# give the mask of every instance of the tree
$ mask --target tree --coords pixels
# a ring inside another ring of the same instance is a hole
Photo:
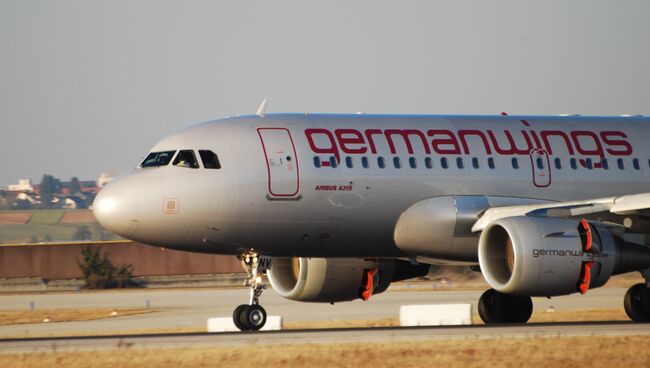
[[[76,193],[81,191],[82,187],[80,180],[75,176],[76,177],[72,177],[70,181],[70,192],[72,193]]]
[[[61,186],[60,184],[60,180],[55,178],[52,175],[44,174],[40,186],[41,201],[44,208],[50,208],[52,204],[52,200],[55,194],[59,192]]]
[[[134,285],[135,284],[131,281],[133,270],[132,264],[124,264],[117,267],[112,263],[106,254],[101,251],[101,247],[86,246],[81,249],[82,259],[77,261],[79,267],[86,281],[86,287],[91,289],[102,288],[111,288],[115,287],[122,288]]]

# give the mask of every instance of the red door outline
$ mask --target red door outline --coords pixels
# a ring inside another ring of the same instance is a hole
[[[299,161],[292,136],[290,132],[287,128],[258,128],[257,130],[263,150],[265,158],[267,169],[267,178],[268,192],[271,196],[276,197],[286,198],[295,196],[299,193],[300,189],[300,178]],[[272,177],[270,161],[269,154],[267,153],[267,149],[262,133],[263,130],[268,130],[285,131],[289,139],[295,160],[296,180],[296,188],[295,192],[291,193],[274,193],[272,189]]]
[[[536,187],[541,188],[545,188],[550,186],[552,182],[550,159],[548,153],[542,149],[537,148],[530,151],[530,156],[532,171],[533,179],[533,183]],[[540,169],[537,164],[538,159],[541,159],[544,167]]]

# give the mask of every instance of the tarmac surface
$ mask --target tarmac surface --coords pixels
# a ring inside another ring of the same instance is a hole
[[[248,302],[249,290],[244,288],[216,290],[212,289],[138,290],[102,291],[96,292],[84,291],[67,293],[13,294],[0,295],[0,310],[28,310],[33,303],[35,309],[104,308],[152,308],[156,312],[150,313],[88,321],[23,324],[0,326],[0,338],[61,334],[73,332],[86,335],[121,333],[139,330],[187,328],[204,328],[209,317],[230,317],[235,306]],[[474,312],[482,291],[411,291],[408,287],[390,288],[386,293],[373,296],[367,303],[360,300],[335,304],[305,303],[284,299],[271,290],[265,291],[261,298],[261,304],[269,315],[280,315],[284,322],[301,322],[331,320],[367,320],[398,317],[400,305],[420,304],[472,303]],[[552,305],[558,311],[562,310],[596,308],[618,308],[622,306],[625,288],[609,287],[590,291],[584,296],[577,294],[550,299],[544,298],[533,298],[535,310],[545,310]],[[615,326],[637,326],[633,324],[618,324]],[[475,334],[485,330],[479,329],[468,333]],[[518,328],[524,331],[530,327],[522,326]]]
[[[595,336],[650,335],[650,330],[647,325],[630,322],[599,322],[595,323],[583,322],[581,323],[547,323],[487,326],[483,325],[466,326],[410,327],[367,328],[301,330],[254,332],[239,332],[212,334],[204,333],[182,334],[157,334],[153,335],[55,338],[0,340],[0,354],[7,353],[56,352],[67,351],[136,349],[145,348],[191,348],[242,345],[276,344],[365,343],[393,341],[414,341],[444,339],[522,338],[531,337],[553,338],[575,336]]]

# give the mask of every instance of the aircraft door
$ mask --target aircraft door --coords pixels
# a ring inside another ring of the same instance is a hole
[[[292,137],[288,129],[284,128],[258,128],[257,130],[260,138],[266,161],[268,176],[268,193],[267,197],[270,199],[297,199],[300,183],[298,161]]]
[[[550,159],[548,154],[545,150],[541,149],[533,149],[530,153],[531,162],[533,179],[533,183],[536,187],[540,188],[544,188],[550,186],[552,181],[551,176],[551,172]]]

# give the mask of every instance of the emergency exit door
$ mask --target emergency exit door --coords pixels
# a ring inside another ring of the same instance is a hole
[[[298,195],[299,191],[299,169],[297,157],[292,137],[288,129],[284,128],[258,128],[257,130],[260,138],[265,157],[268,175],[268,194],[269,198],[277,198],[292,199]]]

